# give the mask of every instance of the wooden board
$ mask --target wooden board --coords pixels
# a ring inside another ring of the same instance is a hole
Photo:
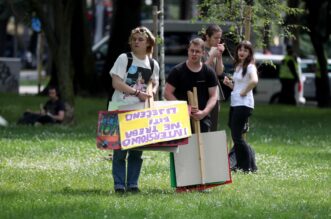
[[[201,133],[202,139],[204,143],[205,165],[205,182],[203,183],[209,184],[223,182],[227,182],[231,180],[226,140],[226,136],[225,131],[219,131],[215,132]],[[198,185],[202,184],[202,180],[200,168],[199,153],[199,149],[196,137],[194,133],[189,139],[189,143],[180,147],[179,148],[177,153],[174,153],[175,170],[177,187],[187,186],[194,185]]]

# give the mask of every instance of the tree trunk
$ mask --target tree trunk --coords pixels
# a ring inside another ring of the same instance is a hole
[[[1,19],[0,22],[0,57],[4,56],[5,54],[6,43],[7,39],[7,34],[5,33],[7,33],[6,29],[7,27],[8,19]]]
[[[328,107],[331,105],[330,96],[330,88],[328,76],[327,64],[327,60],[324,45],[328,41],[330,33],[331,27],[329,20],[331,19],[330,12],[331,4],[327,1],[322,1],[306,0],[306,6],[309,12],[307,16],[308,20],[308,26],[310,30],[310,34],[311,40],[318,60],[319,68],[320,66],[319,72],[316,72],[315,80],[316,88],[316,96],[319,107]]]
[[[298,28],[292,30],[294,35],[295,39],[292,39],[292,46],[294,51],[295,51],[297,55],[300,47],[300,45],[299,36],[300,32]],[[286,18],[286,24],[289,25],[300,25],[299,17],[296,15],[287,15]],[[299,0],[288,0],[288,7],[293,8],[298,8],[299,6]]]
[[[318,104],[319,107],[326,107],[330,106],[330,88],[328,74],[327,63],[327,59],[325,55],[323,43],[322,45],[318,36],[317,38],[315,33],[311,32],[310,34],[311,40],[317,56],[319,68],[316,73],[315,77],[316,93],[316,97]]]
[[[142,0],[130,1],[132,0],[113,0],[113,15],[111,29],[110,38],[108,46],[108,52],[103,72],[102,79],[103,84],[108,94],[109,99],[114,91],[109,73],[110,70],[117,58],[121,53],[130,51],[130,48],[128,44],[128,39],[130,35],[131,30],[136,27],[140,25],[140,16]]]
[[[0,57],[7,55],[5,53],[7,37],[7,25],[9,20],[10,14],[11,16],[10,5],[6,2],[8,1],[0,1]]]
[[[193,3],[193,1],[191,0],[180,0],[180,16],[179,14],[180,19],[185,20],[192,19],[193,15],[192,7]]]
[[[51,54],[58,81],[59,92],[66,106],[66,120],[72,120],[74,111],[74,99],[73,78],[75,73],[74,71],[71,50],[71,28],[76,1],[58,1],[56,0],[48,1],[45,6],[42,1],[34,0],[32,2],[37,14],[41,21],[43,30],[50,48]]]
[[[91,49],[92,45],[91,31],[87,20],[86,13],[86,1],[77,1],[77,5],[75,6],[71,31],[72,33],[71,37],[72,41],[71,49],[72,53],[72,58],[75,71],[74,80],[74,86],[75,94],[83,95],[96,93],[97,89],[95,75],[95,65],[94,60]]]

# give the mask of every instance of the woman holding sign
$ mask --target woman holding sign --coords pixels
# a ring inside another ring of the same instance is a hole
[[[152,97],[151,95],[147,94],[146,90],[148,82],[152,81],[153,87],[153,94],[157,93],[159,77],[159,65],[155,60],[150,58],[155,42],[155,38],[151,32],[145,27],[138,27],[133,29],[129,38],[129,44],[131,48],[131,52],[121,54],[117,59],[110,72],[112,79],[112,85],[115,91],[112,97],[112,102],[120,102],[130,104],[138,103]],[[128,150],[113,150],[113,168],[114,188],[116,193],[133,192],[139,192],[138,181],[142,164],[142,151]],[[127,166],[126,163],[126,156],[127,158]]]

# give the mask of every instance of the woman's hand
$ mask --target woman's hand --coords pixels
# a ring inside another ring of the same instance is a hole
[[[248,94],[244,92],[246,91],[241,91],[240,94],[241,97],[243,97],[247,95]]]
[[[223,53],[225,49],[224,44],[218,44],[217,47],[211,47],[211,49],[210,56],[214,58],[222,58],[222,53]]]
[[[224,75],[224,79],[223,83],[227,86],[231,88],[233,88],[233,82],[229,77],[225,76]]]
[[[218,44],[217,48],[219,52],[219,56],[221,56],[225,50],[225,47],[223,42],[222,44]]]

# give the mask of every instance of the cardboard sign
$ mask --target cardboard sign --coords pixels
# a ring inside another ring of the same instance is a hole
[[[118,113],[123,112],[127,112],[127,110],[121,111],[116,110],[114,111],[99,111],[98,115],[98,119],[96,139],[96,144],[98,149],[103,150],[117,150],[121,149],[119,130]],[[153,150],[160,151],[173,152],[177,151],[177,145],[184,145],[188,143],[188,138],[184,138],[182,139],[178,139],[169,141],[161,142],[149,145],[146,147],[140,147],[139,150]]]
[[[191,136],[191,131],[188,108],[186,103],[181,102],[177,104],[159,107],[127,112],[119,114],[120,139],[121,149],[129,149],[167,141],[186,138]]]
[[[201,133],[205,145],[204,150],[205,155],[206,179],[206,185],[221,185],[226,184],[231,182],[231,175],[229,165],[228,154],[226,140],[226,136],[225,131],[218,131],[216,132],[211,132]],[[176,187],[200,185],[202,184],[201,177],[199,155],[199,150],[195,133],[189,140],[189,144],[184,146],[180,147],[178,152],[174,154],[174,159],[175,181]]]
[[[119,133],[118,116],[118,111],[100,111],[98,117],[97,135],[96,139],[97,143],[97,148],[103,150],[116,150],[121,148],[120,143]]]

